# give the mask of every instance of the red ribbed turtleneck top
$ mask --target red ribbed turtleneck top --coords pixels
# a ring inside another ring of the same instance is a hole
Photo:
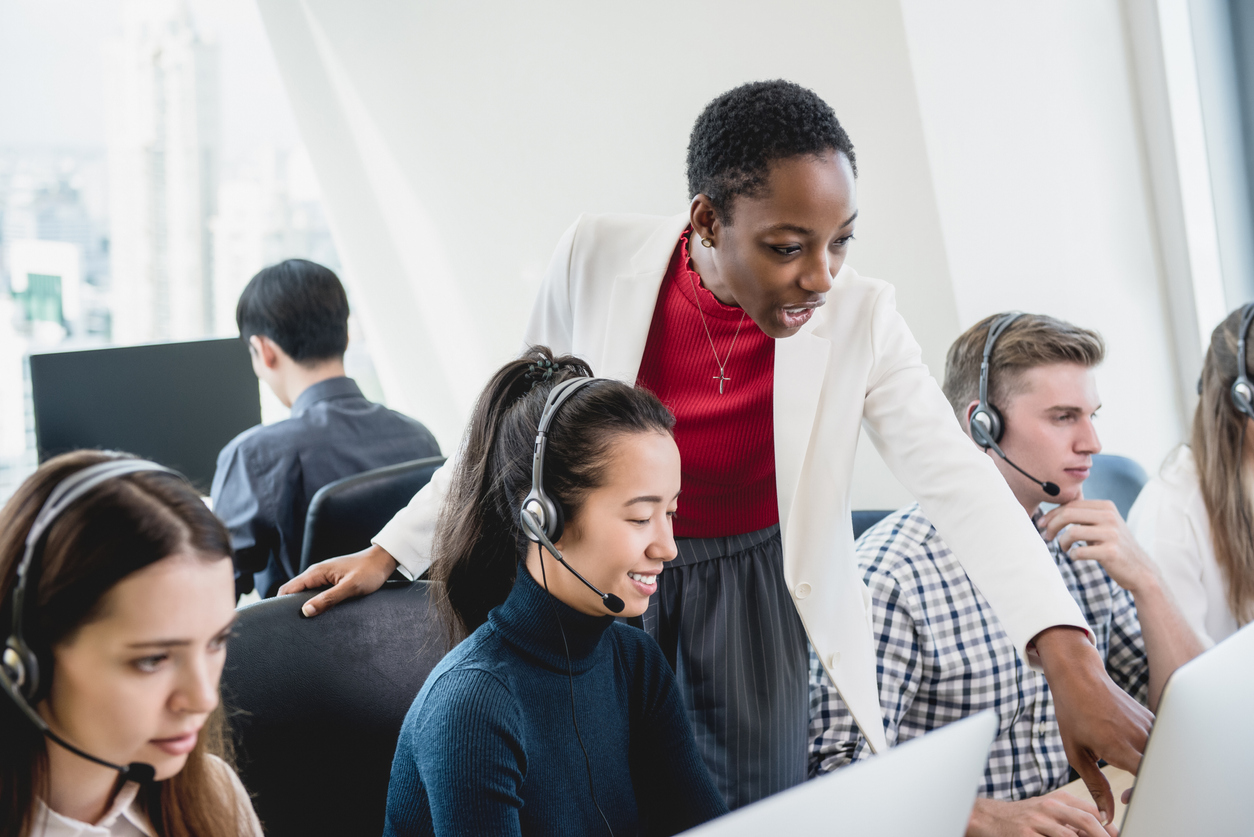
[[[676,537],[719,537],[756,531],[778,522],[773,436],[773,392],[774,342],[741,309],[726,306],[704,287],[691,265],[688,248],[691,227],[680,238],[662,282],[636,383],[653,391],[676,416],[675,436],[682,460],[682,487],[674,529]],[[726,358],[724,392],[719,392],[719,368],[714,351],[720,360]]]

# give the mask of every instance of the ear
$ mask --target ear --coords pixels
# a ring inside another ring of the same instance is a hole
[[[254,335],[249,338],[249,347],[265,368],[273,370],[277,367],[281,350],[271,339],[262,335]]]
[[[970,431],[971,417],[978,406],[980,402],[977,400],[972,400],[969,404],[965,412],[965,421],[963,424],[963,430],[970,435]]]
[[[690,206],[690,221],[697,236],[702,239],[714,239],[717,244],[717,236],[721,226],[711,199],[706,195],[702,193],[694,197]]]

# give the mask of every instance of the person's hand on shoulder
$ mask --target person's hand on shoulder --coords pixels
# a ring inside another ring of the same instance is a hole
[[[1099,562],[1114,581],[1129,592],[1137,593],[1148,585],[1156,584],[1159,578],[1157,568],[1138,543],[1114,504],[1107,500],[1087,500],[1081,498],[1053,509],[1037,522],[1047,542],[1059,537],[1059,546],[1072,560],[1091,560]]]
[[[1098,819],[1099,811],[1095,805],[1060,790],[1047,795],[1018,801],[1006,801],[980,798],[976,800],[965,837],[1077,837],[1113,837],[1119,833],[1113,826],[1103,826]]]
[[[396,560],[382,547],[374,545],[359,552],[333,558],[317,563],[279,588],[278,595],[285,595],[325,587],[330,588],[313,597],[302,606],[303,616],[310,617],[317,615],[347,599],[370,594],[378,590],[398,566]]]

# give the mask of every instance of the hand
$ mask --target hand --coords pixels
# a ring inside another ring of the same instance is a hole
[[[1113,837],[1119,832],[1112,826],[1105,828],[1099,820],[1099,809],[1094,805],[1060,790],[1044,796],[1018,801],[1006,801],[980,798],[976,800],[965,837],[1035,837],[1040,834],[1049,837],[1073,837],[1077,834],[1087,837]]]
[[[1109,822],[1114,810],[1113,796],[1109,783],[1097,765],[1099,759],[1136,774],[1154,716],[1111,681],[1096,650],[1081,630],[1060,625],[1044,631],[1033,640],[1054,700],[1055,711],[1068,760],[1080,775],[1101,812],[1101,822]]]
[[[1158,582],[1157,568],[1137,542],[1116,507],[1110,501],[1079,499],[1053,509],[1039,520],[1037,524],[1048,542],[1059,536],[1059,546],[1074,560],[1093,560],[1099,562],[1114,581],[1126,590],[1135,594],[1147,586]],[[1085,543],[1073,547],[1078,540]]]
[[[314,565],[279,588],[278,595],[284,595],[331,585],[328,589],[307,601],[302,607],[302,613],[308,618],[323,612],[346,599],[370,594],[378,590],[397,567],[397,563],[387,551],[374,544],[366,550],[325,560]]]

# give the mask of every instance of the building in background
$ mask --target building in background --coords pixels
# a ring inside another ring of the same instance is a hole
[[[220,134],[218,49],[200,38],[185,4],[166,0],[126,0],[122,39],[111,46],[111,69],[107,97],[110,123],[108,127],[111,247],[114,306],[113,336],[116,342],[132,343],[168,339],[191,339],[215,333],[214,254],[209,220],[216,215]]]

